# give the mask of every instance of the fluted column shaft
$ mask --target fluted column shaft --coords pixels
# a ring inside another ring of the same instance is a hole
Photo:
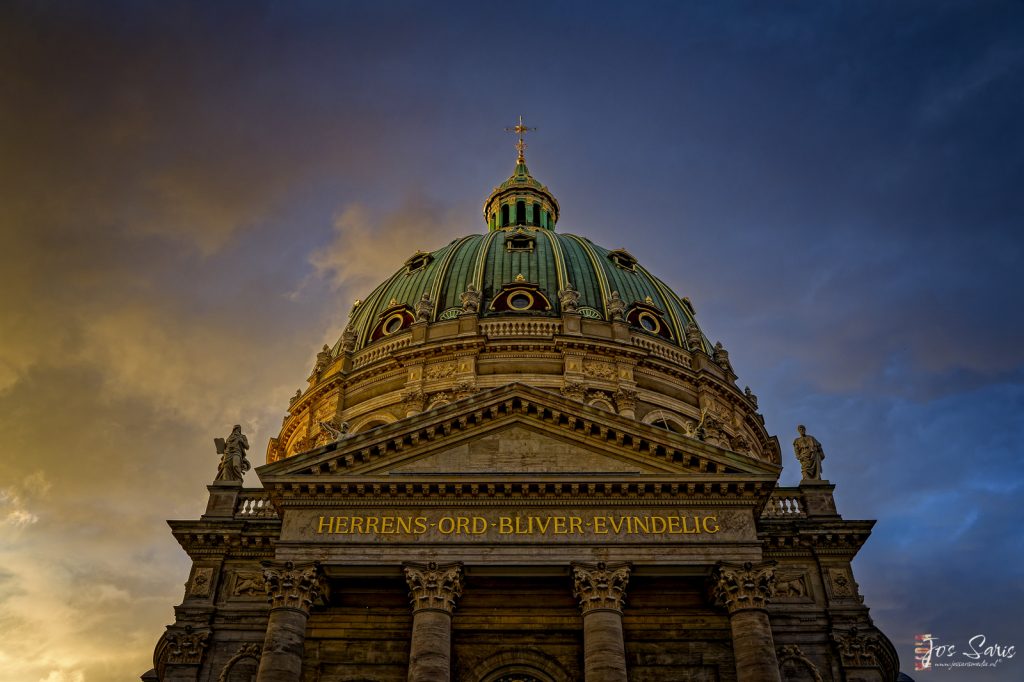
[[[461,563],[438,565],[435,561],[427,564],[404,564],[404,572],[410,591],[410,601],[413,608],[413,620],[408,672],[408,682],[449,682],[451,678],[451,615],[462,592],[463,572]]]
[[[735,564],[721,562],[716,566],[713,574],[712,595],[716,603],[727,608],[729,612],[733,650],[738,682],[780,682],[780,675],[771,628],[766,606],[771,596],[775,579],[773,570],[774,562]]]
[[[572,568],[574,595],[579,600],[584,626],[584,682],[627,682],[624,641],[622,625],[622,610],[631,567],[627,564],[608,565],[600,561],[596,564],[573,563]]]
[[[256,680],[260,682],[300,682],[302,673],[305,632],[311,606],[323,593],[325,586],[317,564],[268,563],[264,563],[264,578],[271,607],[263,649]]]

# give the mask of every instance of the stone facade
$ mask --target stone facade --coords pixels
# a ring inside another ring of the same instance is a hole
[[[173,623],[159,640],[146,680],[235,681],[597,682],[823,680],[895,680],[899,666],[892,644],[873,625],[852,573],[851,561],[870,533],[873,521],[844,520],[835,509],[832,484],[816,475],[793,488],[777,487],[782,459],[778,439],[767,433],[752,392],[740,390],[724,347],[705,342],[685,298],[666,304],[668,294],[621,249],[568,262],[572,238],[551,271],[533,283],[520,273],[495,287],[483,281],[440,281],[408,290],[409,304],[380,288],[356,310],[338,345],[320,350],[307,386],[291,399],[280,433],[271,440],[256,489],[225,475],[213,482],[205,515],[169,524],[194,564]],[[557,215],[546,225],[509,226],[507,273],[538,256]],[[417,252],[387,287],[432,272],[455,278],[451,254]],[[501,190],[491,217],[519,201],[514,183]],[[507,228],[492,227],[490,244]]]

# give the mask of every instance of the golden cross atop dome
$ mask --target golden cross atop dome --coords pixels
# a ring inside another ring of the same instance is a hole
[[[525,164],[525,158],[524,153],[527,146],[523,137],[524,133],[528,132],[537,131],[536,127],[528,127],[524,125],[522,116],[521,114],[517,125],[513,127],[505,127],[506,132],[512,132],[518,135],[518,139],[516,146],[518,154],[517,161],[518,164]]]

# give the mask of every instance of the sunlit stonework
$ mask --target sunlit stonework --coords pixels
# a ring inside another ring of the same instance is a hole
[[[806,479],[796,488],[776,486],[783,461],[778,439],[766,431],[754,392],[740,387],[726,348],[701,332],[693,304],[646,270],[626,248],[604,248],[582,236],[556,231],[561,209],[553,194],[527,170],[523,134],[531,130],[519,120],[515,171],[483,203],[486,229],[430,251],[410,248],[401,268],[354,305],[335,345],[321,348],[306,384],[289,400],[280,433],[270,440],[258,488],[242,488],[248,442],[238,428],[217,444],[206,513],[196,520],[170,522],[175,536],[194,562],[175,621],[158,642],[148,680],[507,682],[625,682],[629,680],[895,680],[898,664],[892,644],[873,625],[849,564],[870,533],[873,521],[846,521],[836,512],[830,483],[822,478],[823,446],[802,427],[794,446]]]

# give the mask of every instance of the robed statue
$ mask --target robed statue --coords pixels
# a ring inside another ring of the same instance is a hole
[[[217,481],[242,481],[244,474],[252,467],[246,457],[245,451],[249,449],[249,444],[247,438],[241,431],[241,425],[235,425],[231,433],[226,439],[218,438],[214,439],[217,452],[221,457],[216,478]]]
[[[814,436],[807,435],[805,425],[798,425],[799,437],[794,440],[793,446],[796,457],[801,466],[803,480],[822,480],[822,461],[825,457],[821,444]]]

